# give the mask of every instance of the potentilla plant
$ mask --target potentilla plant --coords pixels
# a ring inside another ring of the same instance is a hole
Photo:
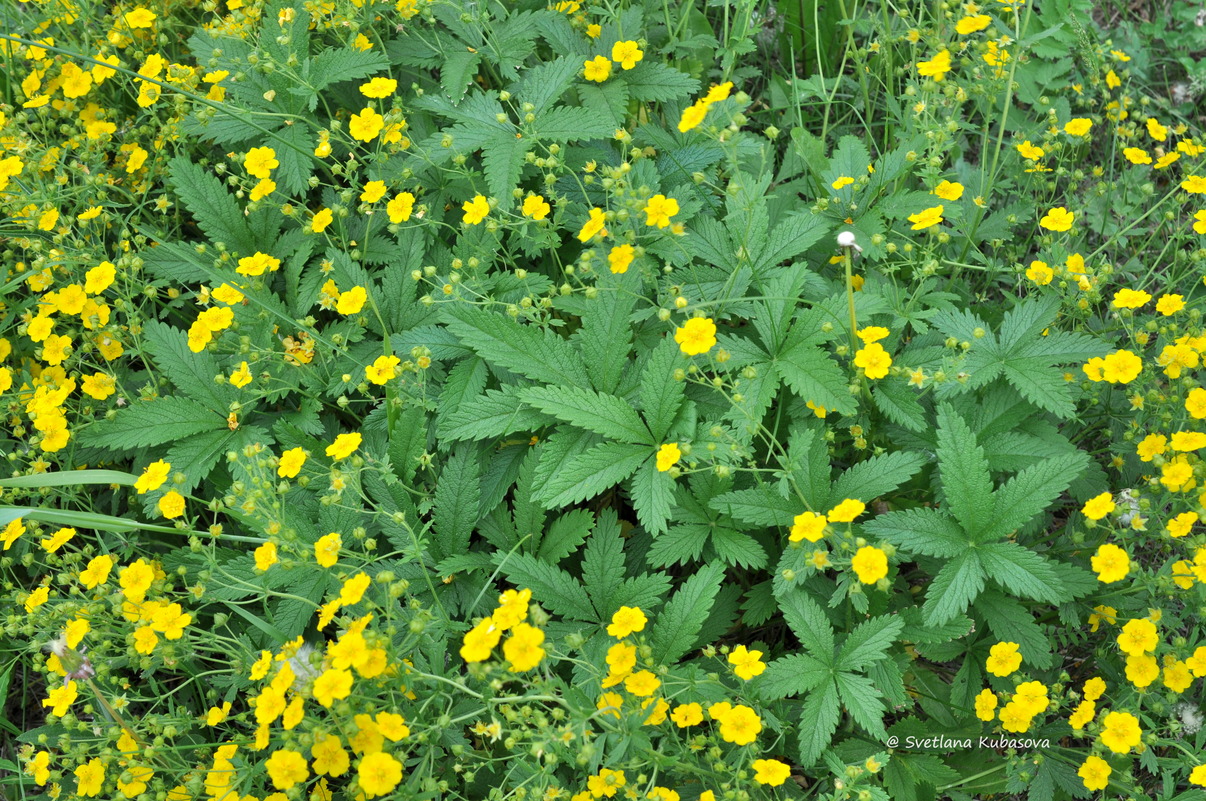
[[[13,795],[235,801],[402,798],[738,801],[766,798],[1190,797],[1206,784],[1200,704],[1206,649],[1198,624],[1206,581],[1202,279],[1206,143],[1151,89],[1152,55],[1096,30],[1086,7],[1008,3],[854,8],[837,33],[781,5],[373,2],[228,1],[87,9],[59,1],[25,8],[2,37],[6,80],[0,126],[0,203],[6,211],[0,384],[6,406],[0,570],[4,572],[3,667]],[[783,16],[836,46],[807,55],[769,52]]]

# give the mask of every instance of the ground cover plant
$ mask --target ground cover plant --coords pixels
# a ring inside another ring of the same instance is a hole
[[[0,791],[4,797],[267,801],[334,798],[745,801],[751,799],[1206,798],[1203,745],[1206,387],[1202,386],[1206,189],[1195,8],[1183,2],[1148,15],[1079,2],[873,3],[228,0],[97,3],[39,0],[4,4],[0,155],[3,446]]]

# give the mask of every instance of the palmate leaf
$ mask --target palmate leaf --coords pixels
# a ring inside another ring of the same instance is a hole
[[[204,350],[196,354],[189,350],[185,333],[161,322],[151,320],[144,323],[143,328],[144,338],[157,366],[182,393],[225,418],[229,411],[229,403],[235,399],[234,390],[226,384],[215,384],[213,377],[219,372],[211,352]]]
[[[657,470],[653,459],[642,463],[630,481],[629,494],[637,515],[638,521],[653,536],[665,533],[671,515],[674,499],[674,482],[669,473]]]
[[[533,431],[553,422],[554,418],[539,411],[525,406],[518,399],[519,388],[513,385],[505,385],[499,390],[487,390],[481,395],[456,404],[445,416],[441,416],[438,431],[445,441],[493,439],[521,431]]]
[[[898,615],[882,615],[860,623],[844,642],[837,657],[836,668],[845,671],[863,671],[872,664],[888,656],[887,650],[899,636],[905,625],[905,620]]]
[[[871,535],[885,539],[908,552],[938,557],[950,558],[958,555],[968,547],[970,540],[955,520],[939,510],[919,508],[889,512],[878,516],[864,524],[864,530]]]
[[[472,532],[480,517],[479,502],[481,491],[480,465],[471,446],[461,444],[445,464],[436,485],[433,525],[433,550],[438,558],[464,553],[468,548]]]
[[[833,675],[829,667],[816,659],[805,654],[793,654],[772,661],[767,667],[763,674],[753,680],[753,687],[762,699],[769,700],[777,700],[810,692]]]
[[[845,373],[826,352],[814,346],[805,345],[793,347],[778,356],[776,364],[785,383],[802,399],[843,414],[853,414],[857,408],[857,402],[849,392]]]
[[[574,338],[579,344],[593,387],[601,392],[614,393],[628,364],[632,338],[632,327],[629,321],[635,302],[636,294],[617,288],[613,291],[600,292],[596,299],[585,306],[581,317],[582,325]]]
[[[513,586],[531,588],[535,597],[540,599],[540,603],[551,611],[573,620],[594,622],[597,618],[589,596],[578,580],[564,570],[527,554],[510,554],[500,551],[495,553],[494,560],[501,572]]]
[[[834,664],[834,634],[832,626],[819,604],[803,590],[796,588],[791,588],[778,596],[779,606],[787,623],[806,650],[814,657],[827,666]]]
[[[614,510],[605,510],[598,521],[587,543],[582,564],[582,579],[600,620],[609,619],[619,607],[610,601],[616,589],[625,577],[626,572],[622,539]]]
[[[639,397],[642,411],[655,443],[660,443],[675,420],[685,396],[685,382],[673,381],[673,369],[681,360],[680,352],[673,341],[666,339],[661,342],[649,355],[641,374]]]
[[[183,155],[169,161],[169,173],[172,186],[211,242],[223,242],[230,250],[249,255],[256,251],[257,243],[240,207],[218,178]],[[270,243],[263,243],[266,251]]]
[[[877,741],[883,741],[887,735],[883,723],[885,707],[879,692],[868,678],[847,672],[839,672],[836,676],[836,681],[843,704],[855,722],[865,730]]]
[[[841,706],[836,681],[830,680],[810,693],[804,703],[799,722],[799,766],[806,768],[812,766],[823,751],[829,746],[841,716]]]
[[[834,481],[830,492],[828,505],[833,506],[845,499],[850,498],[868,502],[895,489],[909,480],[920,470],[924,463],[922,456],[912,452],[898,451],[872,457],[847,469]]]
[[[981,565],[991,578],[1013,595],[1018,595],[1052,603],[1060,603],[1071,599],[1062,586],[1058,575],[1048,562],[1037,554],[1015,543],[1004,542],[982,545],[977,549]]]
[[[1002,485],[995,493],[993,523],[984,533],[984,540],[1002,538],[1020,528],[1049,507],[1080,475],[1088,465],[1088,456],[1078,450],[1076,453],[1043,460],[1023,470]]]

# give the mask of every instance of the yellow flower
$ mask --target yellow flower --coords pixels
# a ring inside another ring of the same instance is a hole
[[[314,549],[316,562],[322,567],[329,568],[337,564],[343,540],[338,532],[332,532],[320,538],[315,542]]]
[[[489,203],[485,197],[479,194],[472,199],[462,204],[462,209],[464,213],[463,222],[469,225],[475,225],[481,223],[489,213],[490,209]]]
[[[837,191],[849,185],[854,183],[854,179],[848,176],[841,176],[831,183],[831,188]]]
[[[857,351],[854,360],[854,365],[863,369],[867,378],[874,380],[887,377],[892,361],[891,357],[879,343],[872,343]]]
[[[1042,286],[1050,284],[1054,277],[1054,271],[1044,262],[1037,260],[1033,260],[1026,272],[1026,277],[1037,285]]]
[[[946,201],[956,201],[960,199],[964,192],[964,188],[960,183],[944,180],[934,188],[931,193]]]
[[[1132,309],[1141,307],[1151,300],[1152,296],[1148,293],[1127,288],[1117,290],[1111,304],[1116,308]]]
[[[185,498],[179,493],[173,490],[164,494],[158,501],[158,509],[165,518],[172,519],[179,517],[183,514],[185,507]]]
[[[360,85],[359,90],[365,97],[377,99],[381,99],[391,95],[397,90],[397,81],[391,78],[375,77],[365,83]]]
[[[538,221],[544,220],[551,211],[551,207],[547,202],[543,196],[536,194],[530,194],[525,198],[522,208],[522,215]]]
[[[923,77],[933,77],[935,81],[942,81],[951,68],[951,58],[948,50],[943,49],[930,60],[917,63],[918,74]]]
[[[372,798],[390,793],[400,783],[402,776],[402,763],[385,751],[379,751],[362,757],[358,769],[358,783],[360,788],[368,797]]]
[[[773,759],[758,759],[753,762],[751,766],[755,771],[754,780],[761,784],[771,786],[781,786],[790,775],[790,766],[780,761]]]
[[[1074,221],[1075,217],[1074,213],[1070,212],[1065,207],[1058,207],[1050,209],[1040,220],[1039,225],[1043,228],[1058,232],[1064,232],[1070,229]]]
[[[983,14],[974,14],[963,17],[956,25],[956,32],[960,35],[966,35],[983,30],[991,24],[991,16]]]
[[[333,211],[328,208],[323,208],[314,214],[311,221],[311,231],[315,233],[322,233],[333,221]]]
[[[637,62],[643,60],[643,51],[640,50],[637,42],[633,41],[616,42],[612,49],[611,60],[620,64],[624,70],[630,70],[634,68]]]
[[[355,286],[349,290],[340,294],[336,304],[336,311],[344,316],[360,313],[367,300],[367,292],[363,286]]]
[[[943,222],[943,216],[944,206],[938,205],[909,216],[907,220],[913,224],[910,230],[923,230],[939,224]]]
[[[1150,619],[1133,619],[1124,625],[1117,638],[1117,643],[1124,654],[1135,656],[1154,651],[1159,642],[1157,627]]]
[[[386,191],[386,186],[384,181],[379,180],[368,182],[364,184],[362,192],[358,198],[365,203],[375,203],[385,195]]]
[[[852,560],[851,566],[862,583],[872,585],[888,575],[888,565],[886,553],[878,548],[871,546],[863,546],[856,553]]]
[[[658,471],[663,472],[669,471],[678,461],[681,457],[681,451],[676,443],[666,443],[661,446],[656,456],[656,466]]]
[[[1112,768],[1103,758],[1091,754],[1079,768],[1077,775],[1081,778],[1086,789],[1092,791],[1105,790],[1109,782],[1109,777],[1112,773]]]
[[[503,645],[504,656],[511,664],[509,671],[514,673],[527,671],[537,667],[545,655],[545,651],[541,646],[546,636],[543,631],[527,623],[519,623],[511,629],[511,634]]]
[[[648,200],[642,211],[647,215],[646,225],[664,228],[670,224],[670,219],[680,211],[678,202],[674,199],[661,194],[656,194]]]
[[[582,227],[577,235],[578,239],[583,242],[588,242],[597,235],[601,235],[605,237],[609,234],[605,227],[605,215],[602,209],[596,208],[591,208],[588,221]]]
[[[997,696],[989,689],[983,689],[977,696],[975,700],[975,707],[977,718],[983,721],[991,721],[996,717],[995,712],[998,702]]]
[[[643,670],[630,674],[625,680],[625,689],[631,694],[637,697],[647,697],[652,695],[662,684],[655,674],[647,670]]]
[[[702,101],[698,101],[684,109],[677,127],[680,132],[690,131],[696,127],[704,120],[709,109],[709,104]]]
[[[252,381],[252,376],[247,362],[243,360],[237,370],[232,373],[229,378],[230,383],[237,388],[242,388]]]
[[[1195,175],[1189,175],[1181,184],[1181,188],[1188,193],[1193,194],[1199,194],[1206,193],[1206,177]]]
[[[827,523],[826,515],[818,515],[810,511],[807,511],[795,516],[789,537],[789,541],[796,542],[807,540],[814,543],[820,540],[824,535]]]
[[[1167,531],[1171,537],[1178,538],[1186,536],[1191,532],[1193,525],[1199,521],[1199,517],[1197,513],[1193,512],[1185,512],[1175,517],[1168,522],[1167,527]]]
[[[1140,165],[1147,165],[1153,163],[1150,155],[1145,151],[1139,148],[1131,147],[1123,148],[1123,154],[1125,158],[1133,164]]]
[[[255,147],[250,149],[244,157],[243,164],[247,173],[253,177],[260,179],[269,179],[273,169],[279,166],[275,151],[269,147]]]
[[[409,192],[402,192],[394,197],[386,206],[386,212],[391,223],[398,224],[409,220],[412,214],[415,201],[414,195]]]
[[[1127,753],[1135,746],[1141,742],[1142,734],[1137,717],[1129,713],[1109,712],[1103,720],[1103,730],[1100,736],[1103,744],[1115,753]]]
[[[640,608],[623,606],[612,615],[612,620],[607,629],[607,633],[614,638],[621,639],[644,629],[648,619]]]
[[[257,548],[254,552],[255,565],[257,570],[266,571],[278,562],[278,550],[276,544],[272,542],[267,542]]]
[[[151,27],[153,22],[158,16],[146,8],[140,7],[136,7],[132,10],[124,14],[123,18],[127,26],[133,29],[138,29]]]
[[[369,107],[365,107],[362,111],[352,116],[349,123],[349,133],[357,140],[367,142],[374,140],[380,133],[384,126],[384,117]]]
[[[89,562],[85,570],[80,573],[79,579],[86,589],[92,589],[106,582],[114,563],[114,558],[106,554],[92,558]]]
[[[326,455],[337,461],[345,458],[349,456],[359,448],[363,438],[359,432],[338,435],[333,443],[325,449]]]
[[[1022,665],[1022,657],[1019,651],[1019,644],[1010,642],[999,642],[991,647],[989,656],[986,662],[986,670],[996,676],[1005,677],[1016,671]]]
[[[724,741],[738,745],[747,745],[754,742],[763,727],[761,720],[754,710],[744,705],[737,705],[728,710],[720,719],[720,736]]]
[[[677,328],[675,334],[675,341],[679,344],[681,352],[689,356],[705,354],[717,344],[716,333],[717,329],[713,320],[706,317],[689,319],[682,327]]]
[[[280,259],[258,251],[251,256],[240,258],[235,271],[241,275],[252,276],[260,276],[266,271],[275,271],[279,269]]]
[[[1165,294],[1158,299],[1156,306],[1156,310],[1164,316],[1171,316],[1184,308],[1186,304],[1182,295],[1176,294]]]
[[[274,787],[281,790],[285,790],[309,779],[309,772],[306,760],[300,753],[286,749],[275,751],[265,764]]]
[[[1100,520],[1113,512],[1116,506],[1111,493],[1107,492],[1099,495],[1091,499],[1084,504],[1082,508],[1082,513],[1088,518],[1092,520]]]
[[[700,703],[688,703],[679,705],[674,709],[670,716],[677,727],[684,728],[697,725],[703,721],[703,711]]]
[[[277,185],[273,180],[265,178],[259,181],[251,191],[249,197],[252,202],[256,202],[272,194],[276,189]]]
[[[1100,546],[1091,560],[1091,566],[1094,572],[1098,574],[1098,579],[1103,583],[1113,583],[1121,580],[1129,574],[1130,562],[1127,552],[1115,544],[1105,543]]]
[[[767,666],[761,659],[764,653],[757,650],[750,650],[744,645],[737,645],[728,656],[728,663],[734,666],[734,673],[740,678],[747,681],[763,673]]]
[[[1065,133],[1074,136],[1083,136],[1089,133],[1092,126],[1092,120],[1085,118],[1077,118],[1071,120],[1065,124],[1063,129]]]
[[[607,80],[611,73],[612,61],[601,55],[600,55],[584,62],[584,76],[586,80],[597,82],[603,82]]]
[[[397,368],[400,364],[399,356],[379,356],[372,364],[365,368],[366,378],[374,384],[383,385],[398,376]]]
[[[307,457],[306,451],[300,447],[295,447],[282,453],[279,462],[278,471],[278,476],[288,478],[293,478],[297,476]]]
[[[312,692],[314,699],[326,708],[330,708],[335,700],[340,700],[349,696],[353,682],[353,677],[350,671],[332,668],[325,671],[314,680]]]
[[[865,504],[858,500],[854,499],[845,499],[827,513],[827,519],[831,522],[851,522],[863,513],[866,508]]]
[[[491,617],[486,617],[465,635],[462,646],[459,651],[462,658],[467,663],[479,662],[484,661],[490,657],[493,647],[497,645],[501,637],[502,630],[496,626]]]
[[[623,698],[618,693],[612,692],[602,693],[597,702],[596,708],[604,714],[619,718],[621,717],[620,711],[622,708]]]
[[[159,460],[148,465],[135,483],[135,488],[138,494],[142,494],[158,489],[165,481],[171,470],[171,464],[162,460]]]
[[[93,797],[100,794],[104,782],[105,768],[101,759],[94,757],[86,763],[78,766],[73,773],[77,779],[76,794],[83,797]]]
[[[1206,787],[1206,764],[1202,764],[1193,768],[1189,777],[1189,783],[1201,786]]]
[[[1149,117],[1146,121],[1146,127],[1149,134],[1155,141],[1163,142],[1167,140],[1168,130],[1165,126],[1161,125],[1154,117]]]
[[[617,274],[622,274],[626,272],[631,264],[635,257],[635,250],[633,245],[624,244],[613,247],[608,255],[609,267],[612,273]]]

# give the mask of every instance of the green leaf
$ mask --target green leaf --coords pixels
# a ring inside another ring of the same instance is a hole
[[[995,494],[994,520],[983,536],[986,540],[1007,536],[1023,526],[1046,509],[1083,473],[1088,464],[1088,456],[1080,451],[1076,453],[1044,460],[1022,471],[1001,486]]]
[[[437,429],[442,439],[448,442],[463,440],[496,439],[520,431],[534,431],[552,422],[551,417],[521,404],[519,396],[521,389],[514,385],[504,385],[500,390],[487,390],[480,396],[462,401],[452,406],[446,416],[441,417]]]
[[[482,147],[482,157],[488,193],[498,201],[498,210],[504,212],[510,209],[514,199],[511,191],[517,186],[526,155],[531,145],[531,140],[524,138],[516,138],[513,134],[505,133],[492,139]]]
[[[657,616],[650,636],[654,660],[659,664],[674,664],[691,649],[710,614],[724,576],[724,566],[713,564],[705,567],[684,582]]]
[[[709,508],[730,515],[734,520],[760,526],[790,526],[795,516],[803,511],[798,503],[782,497],[769,485],[750,489],[733,491],[716,496],[709,503]]]
[[[464,553],[468,548],[472,532],[479,519],[479,502],[481,490],[480,466],[473,449],[467,446],[460,446],[446,462],[437,481],[433,518],[432,541],[438,558]]]
[[[639,416],[628,403],[619,397],[573,386],[527,388],[518,393],[520,400],[548,414],[582,428],[625,443],[653,445],[651,435]]]
[[[200,404],[185,397],[165,396],[149,401],[136,401],[126,408],[119,410],[114,419],[94,424],[83,430],[79,437],[81,445],[127,450],[150,448],[181,439],[196,433],[226,429],[226,419]]]
[[[418,459],[426,449],[428,434],[426,411],[416,406],[408,406],[402,412],[390,434],[388,453],[394,474],[405,484],[409,485],[418,469]]]
[[[982,545],[977,549],[980,563],[988,575],[1012,595],[1020,595],[1051,603],[1060,603],[1071,599],[1062,587],[1058,576],[1049,563],[1037,554],[1015,543],[1004,542]]]
[[[536,554],[539,559],[550,564],[555,564],[578,549],[585,540],[595,522],[593,512],[585,509],[574,509],[566,512],[553,521],[540,541]]]
[[[617,610],[619,605],[611,603],[615,590],[625,577],[626,571],[623,550],[623,543],[614,511],[605,509],[587,543],[582,564],[582,575],[583,583],[592,600],[599,620],[608,620]]]
[[[753,688],[761,698],[768,701],[781,699],[810,692],[833,675],[830,668],[821,662],[805,654],[794,654],[777,659],[770,663],[764,673],[752,681]]]
[[[982,449],[967,424],[950,405],[944,403],[939,406],[938,415],[937,455],[946,505],[953,516],[974,539],[991,524],[994,510],[993,489],[986,460]]]
[[[590,139],[605,138],[614,134],[615,128],[608,118],[591,109],[580,107],[561,106],[553,109],[538,117],[534,124],[536,137],[542,140],[553,140],[559,142],[566,142]]]
[[[527,69],[523,73],[520,81],[513,91],[524,102],[530,103],[534,106],[533,113],[539,117],[553,103],[559,99],[573,82],[581,68],[581,62],[563,55],[555,59],[542,62]]]
[[[588,374],[579,353],[566,341],[550,331],[523,325],[500,314],[480,310],[468,305],[453,305],[444,309],[448,327],[459,339],[489,362],[536,381],[557,386],[573,386],[589,388]]]
[[[825,665],[834,665],[834,634],[832,626],[819,604],[802,589],[790,588],[777,597],[786,622],[806,650]]]
[[[910,431],[917,432],[925,431],[927,425],[925,411],[918,399],[916,394],[906,383],[898,381],[879,381],[874,384],[872,396],[878,408],[888,419]]]
[[[1029,401],[1040,408],[1051,412],[1063,418],[1071,418],[1075,413],[1075,406],[1072,400],[1070,385],[1063,379],[1062,375],[1051,370],[1049,361],[1041,358],[1028,358],[1026,359],[1012,359],[1004,365],[1004,374],[1007,381]]]
[[[884,705],[879,693],[869,678],[846,672],[839,672],[836,677],[836,682],[839,688],[842,702],[854,721],[870,734],[877,741],[882,742],[887,736],[883,723]]]
[[[144,340],[157,366],[182,393],[221,415],[223,422],[229,412],[229,405],[236,397],[234,390],[225,384],[221,385],[215,384],[214,378],[219,372],[212,354],[207,349],[195,354],[189,350],[185,333],[161,322],[150,320],[143,324]]]
[[[480,64],[480,54],[467,50],[453,50],[445,54],[443,63],[440,69],[441,85],[446,95],[454,101],[458,101],[463,98]]]
[[[843,471],[833,484],[828,503],[834,505],[847,498],[868,502],[895,489],[909,480],[921,469],[925,459],[919,454],[906,451],[897,451],[872,457]]]
[[[880,515],[864,524],[864,532],[885,539],[908,552],[938,557],[950,558],[958,555],[969,547],[970,541],[959,525],[945,513],[934,509],[915,508],[907,510],[895,511]]]
[[[819,428],[813,427],[797,422],[791,432],[788,445],[788,464],[783,466],[790,470],[796,487],[804,494],[806,502],[815,510],[826,508],[830,495],[830,484],[831,470],[828,447]]]
[[[1048,670],[1053,663],[1051,643],[1044,628],[1035,622],[1032,614],[1021,604],[996,590],[989,589],[982,594],[975,604],[975,611],[983,617],[992,633],[999,641],[1016,642],[1026,664],[1040,670]]]
[[[114,484],[133,487],[139,477],[132,474],[115,470],[83,469],[43,473],[0,479],[0,487],[35,488],[69,486],[103,485]]]
[[[575,578],[564,570],[527,554],[509,554],[501,551],[495,553],[494,560],[501,572],[512,585],[532,589],[533,595],[545,607],[554,613],[574,620],[585,621],[595,621],[597,617],[587,592]]]
[[[887,657],[887,650],[899,636],[904,627],[905,621],[898,615],[883,615],[860,623],[844,642],[838,654],[835,667],[839,670],[848,671],[864,671],[871,664]]]
[[[594,447],[584,453],[569,458],[558,473],[550,477],[540,491],[539,499],[547,509],[574,504],[603,492],[628,477],[647,459],[651,457],[651,450],[644,446],[613,442],[607,442]]]
[[[605,393],[614,393],[619,384],[631,350],[632,328],[629,318],[635,303],[635,295],[618,289],[601,292],[594,301],[585,306],[581,319],[582,326],[576,334],[591,382],[596,389]]]
[[[976,551],[967,551],[944,565],[927,589],[927,597],[923,608],[927,625],[940,625],[963,613],[984,587],[984,573],[979,561]]]
[[[789,215],[771,228],[769,239],[764,247],[755,255],[751,257],[755,273],[759,274],[777,265],[794,258],[804,252],[823,237],[831,227],[825,217],[805,211]]]
[[[617,78],[617,82],[621,81],[627,85],[632,100],[643,101],[666,102],[692,94],[699,88],[699,81],[665,64],[647,60],[638,63],[634,69],[622,72]]]
[[[801,399],[843,414],[853,414],[857,408],[856,400],[849,392],[846,376],[842,368],[824,351],[812,345],[798,345],[780,354],[776,362],[783,380]]]
[[[176,470],[184,473],[185,481],[176,488],[180,493],[189,493],[205,479],[219,460],[225,456],[239,432],[232,432],[225,425],[219,429],[199,433],[177,442],[170,447],[164,457]]]
[[[666,532],[656,537],[647,555],[648,564],[655,567],[662,567],[678,564],[685,564],[699,559],[710,537],[710,527],[706,525],[692,524],[670,526]]]
[[[172,534],[180,534],[176,529],[103,514],[31,507],[0,506],[0,526],[6,525],[13,520],[21,519],[114,533],[124,533],[141,530]]]
[[[229,250],[248,255],[255,252],[257,243],[242,210],[221,182],[212,172],[193,163],[185,155],[172,158],[168,165],[170,181],[177,195],[192,214],[201,229],[212,242],[225,244]],[[270,243],[263,243],[266,250],[270,249]]]
[[[798,728],[799,732],[799,766],[803,768],[811,767],[823,751],[829,746],[840,719],[841,707],[838,688],[834,681],[830,681],[811,693],[803,704]]]
[[[667,338],[652,350],[641,373],[639,396],[641,408],[655,444],[660,444],[673,423],[681,407],[685,393],[685,382],[673,381],[673,370],[680,360],[680,352],[675,343]]]
[[[768,557],[762,546],[751,536],[717,524],[712,530],[711,542],[717,553],[727,564],[757,570],[766,567]]]
[[[658,471],[653,460],[648,460],[641,465],[633,476],[630,485],[630,497],[636,512],[639,523],[651,534],[656,535],[664,533],[673,508],[674,492],[674,481],[668,472]]]
[[[388,69],[389,63],[385,56],[377,50],[362,51],[350,48],[331,49],[324,50],[309,61],[307,74],[315,91],[320,92],[327,87],[339,82],[364,78],[376,72]]]

